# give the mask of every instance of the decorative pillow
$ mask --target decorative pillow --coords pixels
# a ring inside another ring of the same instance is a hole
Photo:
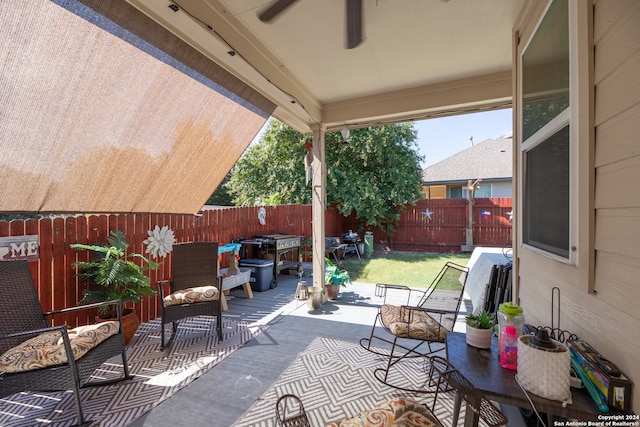
[[[328,424],[326,427],[425,427],[429,426],[438,427],[442,426],[426,407],[415,401],[410,399],[399,397],[370,410],[364,411],[353,417],[341,421],[337,423]]]
[[[214,286],[203,286],[199,287],[196,287],[179,290],[163,298],[163,303],[165,307],[168,306],[185,304],[217,300],[219,296],[218,288]]]
[[[396,336],[435,341],[444,341],[447,330],[424,311],[414,310],[400,306],[386,304],[381,307],[380,311],[383,324]],[[408,321],[411,314],[411,322]]]
[[[62,335],[59,331],[50,331],[29,339],[17,346],[10,349],[0,356],[0,372],[13,373],[28,371],[50,366],[54,366],[67,363],[68,361],[64,346]],[[119,329],[119,323],[115,321],[110,321],[91,325],[81,326],[68,331],[72,350],[75,360],[79,359],[91,349],[109,337],[118,333]]]

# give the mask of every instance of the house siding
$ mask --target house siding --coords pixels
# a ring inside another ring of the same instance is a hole
[[[466,182],[464,183],[449,185],[435,185],[423,186],[422,191],[423,194],[426,199],[463,198],[467,198],[467,192],[462,190],[462,194],[454,197],[451,195],[452,189],[456,188],[458,189],[463,186],[466,186]],[[481,182],[480,186],[490,187],[488,194],[482,193],[476,193],[476,197],[507,198],[512,198],[512,179],[507,180],[495,181],[488,180]]]
[[[603,303],[607,319],[607,334],[602,337],[602,348],[611,351],[609,358],[616,361],[622,370],[636,382],[640,382],[640,342],[630,337],[637,337],[640,324],[640,254],[640,189],[637,181],[640,174],[640,54],[640,2],[632,0],[597,0],[594,9],[594,35],[595,61],[594,78],[596,99],[594,120],[595,126],[595,192],[594,196],[595,218],[595,289],[597,297]],[[636,414],[640,408],[640,393],[635,393],[634,406]]]
[[[556,327],[576,333],[617,364],[634,383],[640,382],[640,342],[637,338],[640,325],[640,188],[637,181],[640,174],[640,62],[640,2],[633,0],[595,0],[593,9],[594,89],[594,151],[591,170],[595,175],[592,193],[595,218],[592,234],[581,232],[579,244],[595,250],[592,285],[585,276],[583,267],[588,257],[580,256],[577,266],[571,266],[540,255],[520,246],[517,250],[519,303],[524,307],[527,323],[550,326],[551,313],[556,317]],[[529,9],[518,29],[524,37],[528,33],[542,12],[540,7]],[[640,409],[640,393],[635,392],[632,406],[636,414]],[[562,295],[552,308],[552,290],[556,286]],[[581,140],[579,145],[590,144]]]

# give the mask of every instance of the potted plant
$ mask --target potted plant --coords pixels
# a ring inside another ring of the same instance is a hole
[[[332,263],[329,259],[325,257],[325,261],[326,265],[325,270],[325,288],[328,300],[333,300],[337,299],[341,287],[345,287],[352,282],[347,270],[341,269]]]
[[[477,348],[486,349],[491,348],[491,341],[495,322],[493,316],[488,312],[484,310],[478,313],[466,316],[466,340],[467,344]]]
[[[77,275],[89,286],[84,291],[84,297],[78,304],[117,300],[121,301],[123,309],[123,332],[126,344],[133,336],[139,325],[139,319],[134,308],[123,308],[126,302],[139,302],[143,296],[152,296],[156,294],[156,290],[150,286],[150,278],[143,272],[155,269],[161,265],[137,253],[127,253],[128,244],[122,231],[116,230],[111,232],[107,239],[108,244],[87,245],[83,244],[73,244],[69,246],[76,250],[88,250],[93,252],[93,258],[89,261],[79,261],[72,264],[78,271]],[[107,307],[102,307],[98,312],[98,318],[103,319],[109,319],[115,317],[113,310],[109,311]],[[133,261],[138,260],[139,264]]]

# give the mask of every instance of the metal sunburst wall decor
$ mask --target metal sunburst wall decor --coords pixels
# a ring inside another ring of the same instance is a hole
[[[147,247],[145,252],[151,254],[154,258],[161,257],[166,257],[166,255],[172,251],[172,247],[176,240],[175,239],[173,230],[170,230],[166,225],[160,228],[157,224],[154,229],[147,231],[149,237],[145,240],[143,242]]]

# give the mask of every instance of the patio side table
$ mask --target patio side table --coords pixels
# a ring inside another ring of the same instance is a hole
[[[240,268],[238,274],[230,276],[226,276],[228,269],[224,268],[219,270],[222,278],[221,291],[221,296],[220,294],[222,308],[223,312],[228,310],[228,305],[226,301],[226,295],[228,295],[230,290],[238,286],[242,286],[246,299],[253,299],[253,294],[250,285],[250,281],[251,273],[250,269],[244,268]]]
[[[515,379],[516,371],[502,368],[499,363],[497,338],[493,337],[490,349],[480,349],[467,345],[465,333],[451,332],[446,335],[446,346],[447,360],[480,391],[492,400],[514,406],[531,409],[529,401]],[[548,425],[553,426],[556,418],[561,417],[585,421],[589,420],[596,421],[601,413],[585,389],[571,389],[573,403],[563,407],[562,402],[546,399],[530,393],[528,395],[539,413],[546,413],[549,420]]]

